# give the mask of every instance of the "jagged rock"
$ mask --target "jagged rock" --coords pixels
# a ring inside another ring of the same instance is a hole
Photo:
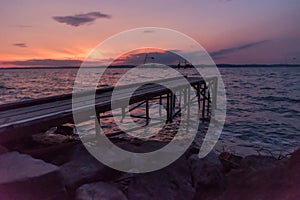
[[[196,154],[198,155],[200,150],[199,148],[194,145],[191,145],[187,150],[184,155],[187,157],[185,158],[189,158],[191,155]]]
[[[189,162],[193,180],[194,187],[196,188],[196,194],[195,199],[214,199],[224,191],[226,187],[226,179],[221,162],[220,162],[218,157],[215,153],[211,152],[205,158],[201,159],[200,160],[197,154],[192,155],[189,159]]]
[[[34,146],[35,144],[31,137],[23,137],[18,139],[16,138],[15,140],[11,141],[7,144],[5,144],[5,147],[9,149],[11,151],[19,151],[19,150],[32,148],[33,144]]]
[[[57,127],[53,127],[49,129],[44,133],[48,134],[52,133],[50,134],[55,134],[55,132],[57,129]]]
[[[270,199],[275,200],[300,200],[300,177],[299,173],[300,167],[300,150],[297,151],[292,156],[287,165],[286,162],[281,162],[273,158],[268,157],[264,156],[250,156],[246,159],[247,163],[247,167],[243,167],[239,170],[233,171],[228,174],[228,182],[226,192],[225,191],[219,199],[226,200],[240,200],[238,199],[249,200],[255,199],[268,200]]]
[[[67,162],[68,162],[73,159],[78,152],[79,151],[83,149],[82,145],[79,141],[75,141],[73,142],[63,143],[50,146],[42,146],[42,147],[30,150],[26,150],[22,151],[22,152],[30,155],[35,158],[43,160],[47,162],[58,166],[62,165]]]
[[[39,144],[48,145],[48,146],[53,145],[59,144],[66,143],[74,141],[74,138],[70,136],[63,135],[50,133],[39,133],[41,134],[36,134],[32,136],[33,141]]]
[[[295,200],[299,199],[300,195],[299,190],[299,181],[293,180],[292,182],[293,177],[288,177],[286,173],[286,168],[280,167],[264,169],[258,171],[246,170],[230,173],[228,177],[228,183],[227,187],[226,192],[224,192],[220,199],[225,200],[240,200],[238,199],[249,200],[255,199],[268,200],[270,199],[275,200]]]
[[[86,184],[80,187],[76,190],[76,200],[104,200],[102,199],[109,200],[127,200],[126,196],[124,195],[122,191],[121,191],[116,187],[111,184],[102,182],[95,182],[97,183]]]
[[[123,149],[127,151],[133,152],[140,153],[152,152],[157,150],[163,147],[167,144],[167,142],[157,141],[144,141],[137,139],[133,139],[129,141],[123,141],[116,143],[116,145]]]
[[[194,183],[197,184],[210,185],[214,185],[219,184],[224,181],[224,174],[222,171],[222,165],[219,160],[217,155],[214,153],[209,153],[205,158],[199,159],[198,155],[196,154],[192,155],[189,159],[189,163],[191,167],[191,171],[194,179]]]
[[[222,152],[219,156],[219,158],[223,166],[225,172],[228,172],[232,170],[233,169],[239,169],[241,166],[241,162],[243,158],[241,156],[237,156],[232,154],[228,152]]]
[[[289,162],[289,166],[292,167],[300,167],[300,147],[299,149],[292,153],[292,155]]]
[[[300,154],[300,148],[294,152],[289,160],[289,162],[287,164],[287,171],[288,175],[286,176],[290,177],[289,179],[292,183],[293,179],[295,181],[291,184],[298,186],[299,189],[300,187]],[[300,191],[298,190],[296,191],[299,191],[299,200],[300,198]]]
[[[24,200],[28,199],[32,200],[39,199],[67,199],[66,192],[61,180],[62,179],[57,167],[53,165],[40,160],[35,159],[28,155],[17,153],[19,152],[10,152],[0,156],[0,199],[10,200],[11,199],[17,200],[20,199]]]
[[[56,135],[57,134],[68,136],[71,136],[75,134],[74,127],[74,125],[72,124],[66,124],[58,126],[57,127],[55,131]]]
[[[0,145],[0,155],[8,152],[9,150],[5,147]]]
[[[109,181],[119,176],[120,172],[112,169],[105,165],[100,162],[93,157],[82,147],[81,151],[78,151],[74,156],[71,161],[64,164],[60,166],[60,171],[63,177],[66,188],[72,193],[74,192],[77,187],[84,184],[93,182],[98,181]]]
[[[121,190],[125,193],[127,194],[129,185],[130,185],[132,181],[138,174],[134,173],[125,173],[121,175],[118,179],[114,180],[114,182],[118,187]]]
[[[128,198],[131,200],[137,200],[144,199],[142,200],[162,199],[166,200],[171,199],[193,199],[196,190],[192,187],[192,183],[190,171],[187,161],[183,155],[182,157],[172,164],[167,167],[157,171],[144,174],[138,174],[131,182],[128,189]]]
[[[264,156],[254,155],[250,155],[252,156],[247,156],[243,159],[241,161],[241,168],[253,170],[259,170],[272,168],[280,164],[279,160],[276,159],[276,158],[269,156]]]

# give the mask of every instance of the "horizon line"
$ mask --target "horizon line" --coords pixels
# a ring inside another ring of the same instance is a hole
[[[284,64],[280,63],[266,64],[232,64],[222,63],[220,64],[216,64],[217,67],[225,68],[228,67],[300,67],[300,63],[298,64]],[[29,67],[20,66],[22,67],[0,67],[0,71],[2,69],[78,69],[82,66],[54,66],[50,67],[48,66],[42,67],[44,66],[36,67],[27,66]],[[134,65],[112,65],[108,66],[102,65],[98,65],[100,66],[89,66],[85,68],[132,68],[136,66]],[[205,67],[211,66],[213,65],[202,65],[200,66]],[[169,66],[177,68],[177,65],[169,65]],[[179,68],[183,68],[185,67],[181,67]]]

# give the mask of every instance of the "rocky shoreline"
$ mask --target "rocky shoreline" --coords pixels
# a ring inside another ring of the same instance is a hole
[[[24,140],[5,146],[0,146],[0,199],[76,199],[80,200],[93,199],[127,199],[131,200],[150,199],[185,199],[230,200],[241,199],[246,200],[251,199],[296,200],[300,199],[300,149],[296,150],[291,156],[276,158],[269,156],[253,155],[244,157],[236,156],[227,152],[219,154],[212,152],[206,157],[202,159],[198,159],[198,151],[197,147],[192,147],[174,163],[158,171],[143,174],[125,173],[114,170],[102,164],[91,156],[80,141],[67,133],[71,131],[66,127],[65,132],[57,134],[51,132],[40,134]],[[146,149],[158,148],[166,143],[158,141],[141,142],[137,140],[133,141],[125,138],[115,138],[114,143],[127,149],[135,149],[139,147]],[[65,130],[61,127],[60,131]]]

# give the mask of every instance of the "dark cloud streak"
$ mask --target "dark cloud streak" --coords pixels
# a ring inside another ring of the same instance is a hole
[[[13,45],[17,47],[26,48],[27,47],[26,43],[14,43]]]
[[[108,19],[112,17],[111,16],[106,14],[104,14],[100,12],[89,12],[89,13],[73,15],[71,16],[54,16],[53,19],[58,22],[60,23],[64,23],[68,25],[77,27],[83,25],[88,24],[95,21],[95,20],[100,18],[104,18]]]
[[[260,45],[264,43],[269,42],[269,40],[265,40],[261,41],[250,43],[235,47],[227,48],[223,49],[213,52],[210,53],[211,56],[215,58],[218,58],[224,55],[229,54],[242,50],[250,48],[256,46]]]
[[[153,51],[148,51],[150,52],[141,53],[137,53],[133,52],[122,56],[116,59],[111,65],[137,65],[144,64],[145,59],[146,55],[148,59],[147,58],[146,63],[153,63],[151,62],[158,63],[168,65],[173,65],[178,64],[179,60],[185,60],[182,58],[180,58],[180,56],[170,51],[161,52]]]
[[[144,30],[143,33],[154,33],[154,30]]]
[[[25,66],[48,66],[52,67],[67,66],[80,66],[82,62],[81,60],[63,60],[45,59],[31,59],[33,60],[17,61],[12,61],[2,62],[2,64],[7,65]]]
[[[11,27],[22,28],[32,28],[32,26],[30,25],[16,25]]]

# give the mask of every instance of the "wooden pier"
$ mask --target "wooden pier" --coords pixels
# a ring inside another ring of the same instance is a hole
[[[0,143],[6,143],[27,136],[46,131],[50,128],[61,125],[65,123],[73,123],[72,94],[61,95],[26,101],[7,104],[0,106]],[[136,90],[130,98],[129,104],[131,105],[130,111],[144,105],[145,107],[145,118],[149,121],[149,102],[157,101],[165,107],[167,115],[167,122],[172,122],[173,118],[180,113],[181,109],[189,109],[189,105],[190,101],[198,102],[200,120],[209,120],[214,106],[216,102],[216,91],[217,79],[213,78],[204,80],[198,77],[188,77],[187,79],[194,90],[196,97],[192,99],[189,92],[190,87],[177,81],[179,78],[174,78],[158,81],[154,84],[145,82],[143,86]],[[76,112],[82,113],[82,120],[89,120],[92,116],[84,116],[87,110],[95,109],[97,113],[95,119],[100,121],[100,114],[111,110],[112,106],[111,102],[112,90],[117,89],[122,92],[115,100],[120,109],[121,107],[123,118],[126,114],[124,106],[127,106],[125,97],[129,90],[137,85],[130,85],[104,88],[93,91],[95,98],[95,105],[88,101],[84,100],[86,95],[91,95],[91,92],[84,92],[76,95],[76,98],[84,99],[76,101],[78,103]],[[162,86],[160,83],[166,84],[172,87],[171,89]],[[180,102],[176,97],[180,96]]]

